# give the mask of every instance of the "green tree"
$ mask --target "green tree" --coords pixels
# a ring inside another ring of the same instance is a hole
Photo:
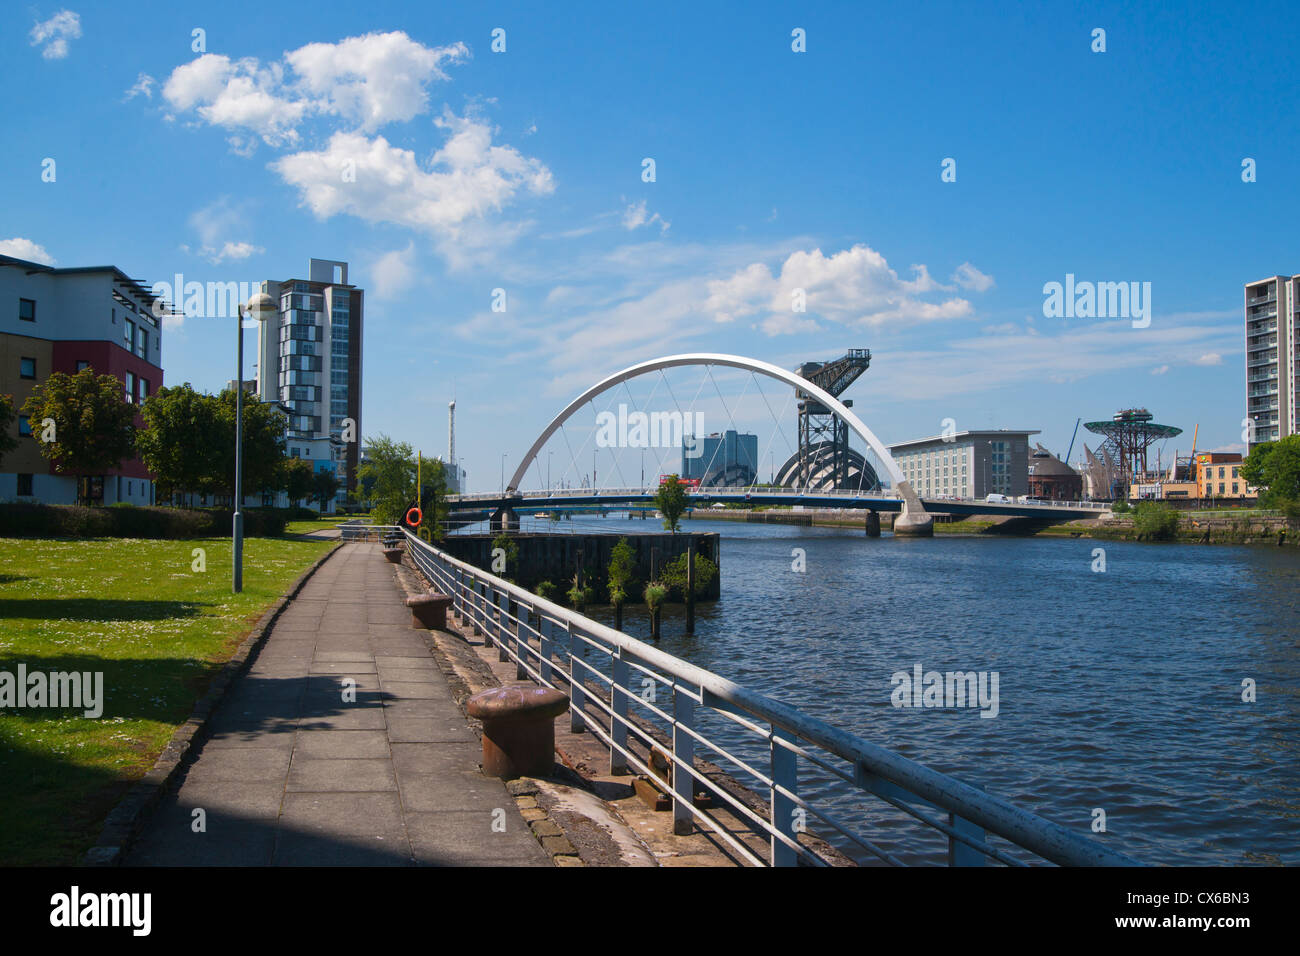
[[[424,462],[420,477],[421,487],[420,503],[423,525],[429,527],[434,540],[441,540],[444,536],[449,510],[447,502],[447,483],[445,467],[442,461],[435,458]]]
[[[623,618],[623,605],[627,598],[636,572],[635,553],[627,538],[620,538],[619,542],[613,547],[607,571],[609,599],[615,610],[615,628],[621,631]]]
[[[492,540],[493,573],[514,584],[515,580],[511,575],[517,571],[517,562],[519,550],[518,544],[506,532],[502,531]],[[499,548],[503,552],[504,560],[500,571],[496,570],[496,552]]]
[[[10,430],[13,426],[17,416],[16,410],[14,406],[12,396],[7,394],[0,394],[0,461],[2,461],[5,454],[15,449],[19,443],[17,436],[10,434]]]
[[[660,573],[660,582],[669,589],[670,593],[685,599],[687,575],[687,556],[684,552],[664,565]],[[708,558],[696,552],[695,557],[695,575],[694,590],[697,597],[704,595],[718,572],[718,566]]]
[[[221,451],[223,441],[228,440],[222,430],[216,397],[196,391],[189,383],[178,386],[160,388],[146,403],[142,411],[145,428],[137,435],[137,447],[144,463],[153,472],[160,491],[159,498],[171,498],[175,493],[214,494],[226,485],[221,471],[224,461]]]
[[[372,516],[377,524],[398,524],[416,497],[416,477],[417,463],[410,444],[398,442],[382,434],[367,440],[368,458],[357,471],[362,484],[370,484],[369,499],[372,504]]]
[[[22,407],[23,414],[27,415],[43,456],[52,462],[57,472],[74,474],[81,480],[118,468],[124,459],[131,457],[135,446],[137,406],[125,401],[123,382],[112,375],[97,375],[87,367],[75,375],[56,372],[35,388]],[[78,480],[78,501],[85,501],[85,481]],[[53,423],[52,433],[46,430],[47,419]]]
[[[263,402],[246,391],[242,400],[242,447],[243,493],[252,494],[277,488],[285,452],[285,433],[288,423],[286,417],[274,403]],[[236,396],[233,389],[226,389],[216,399],[219,428],[218,451],[220,457],[217,486],[224,492],[233,495],[235,468],[235,414]]]
[[[661,482],[655,498],[656,507],[664,516],[664,529],[675,533],[678,529],[680,517],[684,512],[688,503],[686,488],[679,480],[678,476],[674,474],[665,477]]]
[[[280,476],[278,481],[279,489],[287,493],[290,508],[297,507],[300,501],[312,494],[314,486],[314,476],[312,463],[302,458],[289,457],[281,460]]]
[[[1300,502],[1300,434],[1287,436],[1275,442],[1264,442],[1254,447],[1241,466],[1240,474],[1248,484],[1266,489],[1260,497],[1260,503],[1266,507],[1278,508],[1287,511],[1293,511]]]
[[[651,617],[651,638],[657,640],[660,636],[660,624],[662,607],[668,596],[668,588],[663,584],[652,582],[645,588],[643,596]]]
[[[327,512],[329,503],[335,499],[340,486],[339,480],[332,469],[322,469],[314,472],[312,482],[312,499],[319,502],[321,513]]]

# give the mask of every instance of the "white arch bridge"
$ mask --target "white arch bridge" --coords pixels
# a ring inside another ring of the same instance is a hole
[[[709,486],[688,492],[694,506],[731,502],[829,508],[850,508],[878,512],[898,512],[893,526],[895,535],[928,535],[932,533],[931,511],[959,515],[983,514],[1062,520],[1079,517],[1096,517],[1110,506],[1091,502],[1018,502],[996,503],[971,498],[920,499],[886,447],[850,407],[814,383],[793,372],[761,360],[721,353],[684,353],[641,362],[605,378],[575,397],[544,429],[525,454],[502,492],[448,497],[449,510],[461,516],[478,515],[500,519],[520,507],[541,510],[644,504],[653,501],[657,487],[633,487],[520,490],[529,468],[538,464],[539,453],[568,420],[598,397],[635,378],[668,369],[692,366],[717,366],[747,371],[789,385],[795,392],[819,402],[842,420],[874,453],[888,475],[893,488],[827,491]]]

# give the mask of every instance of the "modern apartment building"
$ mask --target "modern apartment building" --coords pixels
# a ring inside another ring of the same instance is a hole
[[[19,409],[35,388],[54,372],[74,374],[88,367],[100,374],[112,374],[122,382],[125,401],[141,405],[164,384],[161,361],[162,315],[171,313],[171,307],[152,293],[150,286],[111,266],[61,268],[0,255],[0,394],[10,394]],[[51,463],[41,455],[35,434],[41,426],[20,415],[14,427],[20,445],[0,460],[0,499],[65,504],[77,501],[77,477],[58,474]],[[85,497],[108,504],[126,502],[143,505],[154,503],[155,488],[150,474],[141,461],[131,459],[107,474],[84,477]]]
[[[1300,366],[1300,276],[1277,276],[1244,285],[1247,400],[1246,417],[1254,421],[1253,441],[1248,434],[1247,453],[1255,445],[1297,433],[1297,388]]]
[[[355,488],[360,457],[362,378],[363,290],[348,284],[348,263],[339,261],[310,259],[307,279],[265,280],[260,289],[276,303],[277,311],[261,326],[258,354],[258,395],[263,401],[278,402],[290,411],[287,448],[309,449],[317,461],[328,442],[328,459],[340,482],[339,503]]]
[[[904,442],[889,446],[890,453],[918,495],[925,497],[985,498],[991,492],[1012,497],[1027,495],[1029,468],[1028,435],[1039,434],[1038,430],[1000,430],[965,431]]]

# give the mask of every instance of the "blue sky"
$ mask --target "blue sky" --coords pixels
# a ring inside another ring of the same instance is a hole
[[[1139,404],[1187,432],[1183,453],[1198,422],[1201,448],[1239,446],[1244,404],[1242,283],[1300,269],[1295,240],[1296,74],[1287,42],[1297,18],[1289,5],[1008,5],[1002,12],[965,5],[749,4],[742,15],[719,4],[591,5],[244,3],[149,8],[144,3],[7,5],[0,48],[10,146],[0,154],[0,251],[73,266],[111,263],[144,280],[248,281],[303,275],[309,257],[345,259],[366,295],[364,434],[388,433],[434,453],[446,450],[446,400],[458,397],[458,450],[474,488],[492,489],[556,411],[594,380],[640,360],[681,351],[737,352],[788,367],[860,346],[873,349],[873,367],[849,392],[861,417],[887,442],[938,433],[949,416],[959,427],[1028,427],[1061,453],[1075,424]],[[1081,280],[1151,282],[1152,323],[1140,330],[1124,319],[1046,319],[1043,286],[1070,273]],[[188,317],[164,338],[165,381],[215,389],[233,376],[229,321]],[[490,311],[494,288],[506,289],[507,312]],[[790,310],[792,289],[806,290],[807,312]],[[956,159],[956,182],[940,181],[943,159]],[[792,52],[792,29],[806,30],[806,53]],[[506,52],[491,52],[493,28],[505,29]],[[1241,181],[1245,157],[1257,162],[1257,182]],[[56,182],[41,182],[44,158],[56,160]],[[642,181],[642,158],[655,159],[656,182]],[[1105,29],[1106,52],[1092,53],[1093,29]],[[350,159],[359,174],[346,184],[337,170]],[[192,50],[194,28],[205,30],[205,52]]]

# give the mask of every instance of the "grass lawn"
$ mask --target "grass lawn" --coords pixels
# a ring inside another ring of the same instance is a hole
[[[0,709],[0,865],[75,864],[97,837],[104,817],[134,780],[149,770],[177,727],[186,720],[212,677],[267,609],[311,563],[328,551],[335,543],[287,538],[250,538],[245,540],[243,593],[232,595],[230,539],[183,540],[95,539],[85,540],[0,538],[0,670],[15,674],[20,662],[28,671],[103,672],[103,714],[94,720],[78,710]],[[196,547],[205,551],[206,572],[194,571]]]

